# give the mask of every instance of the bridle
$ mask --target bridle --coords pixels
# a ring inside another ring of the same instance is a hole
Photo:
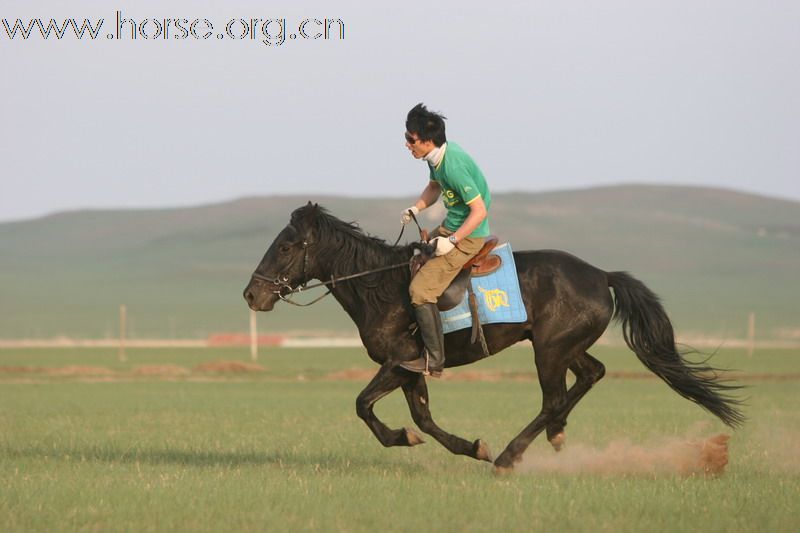
[[[302,242],[303,250],[303,260],[302,283],[294,287],[289,284],[289,277],[283,273],[274,278],[268,277],[255,272],[250,276],[253,279],[274,285],[272,292],[278,296],[281,300],[290,304],[301,307],[309,306],[321,300],[332,292],[337,283],[365,276],[406,266],[410,266],[411,260],[387,266],[351,274],[346,276],[336,277],[332,274],[329,280],[309,285],[307,272],[308,268],[308,248],[315,243],[309,244],[308,239],[304,238]],[[304,291],[323,286],[331,286],[326,292],[310,302],[303,304],[293,301],[290,296]],[[413,213],[409,211],[420,232],[420,239],[423,240],[423,231]],[[393,246],[397,245],[403,234],[405,226],[403,224],[399,235]],[[290,224],[293,229],[297,230]]]

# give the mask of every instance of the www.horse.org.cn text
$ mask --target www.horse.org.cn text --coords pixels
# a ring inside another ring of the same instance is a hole
[[[31,39],[54,40],[70,39],[85,40],[149,40],[177,41],[186,40],[226,40],[259,42],[267,46],[280,46],[289,41],[344,41],[345,25],[341,18],[307,18],[296,21],[289,21],[285,18],[234,17],[223,23],[216,23],[206,18],[137,18],[126,16],[120,11],[116,11],[113,27],[104,18],[90,19],[76,19],[72,18],[56,19],[33,18],[29,19],[2,19],[0,38],[25,41]]]

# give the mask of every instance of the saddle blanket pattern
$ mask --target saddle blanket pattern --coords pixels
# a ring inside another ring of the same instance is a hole
[[[508,242],[495,247],[491,253],[500,256],[503,265],[496,271],[490,274],[471,278],[472,287],[478,303],[478,312],[481,324],[504,323],[521,323],[527,321],[527,313],[523,302],[511,246]],[[446,333],[472,327],[472,317],[469,307],[466,291],[464,299],[459,305],[452,309],[441,313],[443,332]]]

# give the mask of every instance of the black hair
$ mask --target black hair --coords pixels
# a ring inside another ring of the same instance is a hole
[[[408,112],[406,123],[406,130],[410,133],[416,134],[421,141],[433,141],[434,145],[438,147],[443,145],[446,141],[445,126],[444,120],[447,118],[438,113],[428,110],[423,103],[419,103]]]

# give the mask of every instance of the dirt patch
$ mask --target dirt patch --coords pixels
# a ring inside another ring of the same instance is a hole
[[[106,367],[94,366],[65,366],[67,367],[51,368],[46,369],[46,372],[51,375],[62,376],[110,376],[116,374],[113,370]]]
[[[136,367],[132,370],[132,374],[138,376],[153,376],[162,377],[160,376],[168,377],[188,375],[190,371],[186,368],[175,365],[145,365]]]
[[[249,346],[251,342],[251,338],[249,334],[233,333],[219,333],[208,336],[207,345],[211,347],[228,346]],[[258,346],[281,346],[286,337],[279,335],[260,335],[256,337]]]
[[[36,374],[49,376],[68,377],[110,377],[116,375],[115,371],[107,367],[91,366],[76,366],[71,366],[50,368],[46,367],[10,366],[0,367],[0,374]]]
[[[465,382],[490,382],[511,381],[522,382],[535,380],[535,373],[531,372],[524,373],[516,372],[488,371],[475,371],[466,370],[462,371],[448,373],[444,372],[442,380],[446,381]]]
[[[765,373],[754,373],[750,374],[738,373],[727,373],[723,375],[727,379],[742,381],[793,381],[800,380],[800,373],[773,374]]]
[[[39,367],[19,366],[0,366],[0,374],[13,374],[36,373],[41,373],[45,371],[45,369]]]
[[[220,361],[209,362],[200,364],[194,367],[193,370],[199,372],[224,373],[252,373],[263,372],[266,370],[263,366],[253,363],[249,363],[238,361],[226,361],[222,360]]]
[[[505,378],[501,372],[493,371],[468,371],[450,372],[443,373],[442,380],[447,381],[484,382],[498,382]]]
[[[327,381],[360,381],[372,379],[376,373],[376,369],[347,369],[345,370],[337,371],[326,375],[323,379]]]
[[[626,440],[612,442],[606,447],[602,449],[579,445],[567,446],[560,452],[551,454],[538,454],[530,453],[526,455],[517,469],[522,472],[615,475],[644,475],[648,476],[669,475],[692,476],[696,475],[709,476],[717,476],[722,475],[729,460],[728,445],[729,435],[719,434],[710,437],[700,438],[668,438],[642,445],[634,444]]]

